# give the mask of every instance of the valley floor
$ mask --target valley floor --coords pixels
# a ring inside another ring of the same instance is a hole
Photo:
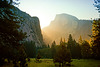
[[[70,67],[100,67],[100,60],[87,59],[83,59],[77,60],[78,59],[73,59],[73,60]],[[41,59],[42,62],[40,63],[35,63],[34,60],[36,59],[31,59],[31,61],[29,63],[29,67],[55,67],[55,64],[54,64],[52,59]],[[68,66],[67,65],[67,67],[68,67]]]
[[[81,59],[79,60],[75,59],[71,59],[73,60],[70,67],[100,67],[100,60],[86,59]],[[40,59],[41,61],[41,63],[36,63],[35,59],[31,58],[30,62],[26,62],[28,63],[28,67],[55,67],[55,64],[53,63],[53,59]],[[3,66],[1,67],[13,67],[13,65],[11,64],[7,64]],[[70,66],[66,66],[64,67],[68,67]]]

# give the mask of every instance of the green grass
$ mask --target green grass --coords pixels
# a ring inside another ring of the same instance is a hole
[[[100,60],[86,59],[79,59],[81,60],[75,59],[71,59],[74,61],[71,62],[71,66],[69,67],[100,67]],[[27,64],[28,62],[28,67],[55,67],[55,64],[53,63],[53,59],[39,59],[43,62],[40,63],[36,63],[35,59],[31,58],[29,63],[28,61]],[[6,64],[3,66],[0,67],[13,67],[13,65],[11,64]],[[67,67],[69,66],[64,66]]]
[[[73,59],[72,63],[71,61],[71,66],[69,67],[100,67],[100,60],[87,59],[83,59],[77,60],[78,59]],[[29,67],[55,67],[55,64],[54,64],[52,59],[41,59],[42,62],[41,63],[37,63],[36,64],[35,59],[31,59],[30,63],[29,61],[28,63]],[[65,67],[66,67],[66,66],[65,65]],[[68,66],[67,65],[67,67],[68,67]]]
[[[32,61],[28,62],[28,66],[31,67],[55,67],[55,66],[52,59],[39,59],[43,62],[39,63],[37,63],[36,64],[35,59],[31,59],[31,60]]]
[[[73,59],[73,62],[70,64],[74,65],[71,67],[100,67],[100,60],[87,59],[80,59],[82,60]]]

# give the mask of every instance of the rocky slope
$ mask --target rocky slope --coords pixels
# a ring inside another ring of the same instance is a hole
[[[12,11],[13,11],[19,16],[23,18],[21,19],[25,19],[19,24],[21,25],[20,30],[22,30],[22,31],[27,33],[27,39],[26,37],[25,41],[34,41],[36,46],[40,46],[44,45],[43,38],[41,32],[40,24],[39,19],[38,17],[32,17],[28,14],[22,11],[15,7]]]
[[[42,30],[44,33],[43,32],[44,39],[46,43],[50,43],[55,40],[57,43],[58,45],[61,37],[66,39],[66,42],[70,33],[71,35],[72,33],[72,36],[77,42],[80,36],[81,35],[83,39],[88,40],[90,39],[88,35],[90,35],[92,32],[92,24],[90,20],[80,20],[74,16],[66,14],[60,14],[56,15],[55,19],[52,21],[50,25],[42,29]],[[48,38],[48,40],[46,39],[44,38]]]

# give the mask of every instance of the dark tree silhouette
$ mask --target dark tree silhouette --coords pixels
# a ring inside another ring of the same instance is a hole
[[[48,43],[48,48],[50,48],[49,44]]]
[[[83,41],[81,48],[81,52],[82,56],[83,59],[87,59],[91,58],[91,51],[92,53],[91,48],[88,42],[87,41]]]
[[[82,37],[80,35],[78,43],[81,45],[83,41],[82,42]]]
[[[52,58],[54,58],[56,51],[56,45],[55,41],[54,41],[51,46],[51,50]]]
[[[31,41],[27,41],[23,44],[25,45],[25,50],[28,58],[36,58],[36,47],[35,42]]]
[[[75,58],[77,59],[81,59],[82,58],[81,51],[81,45],[77,43],[76,44],[75,49],[74,53],[75,51]]]
[[[75,54],[76,56],[75,51],[76,41],[74,40],[73,39],[71,34],[70,33],[67,44],[67,48],[70,50],[72,58],[75,58]]]
[[[67,48],[65,44],[65,41],[64,43],[61,39],[60,44],[57,50],[57,51],[53,60],[54,60],[54,63],[58,63],[57,62],[59,63],[59,67],[63,66],[62,67],[66,64],[67,61],[70,65],[71,59],[71,57],[70,52]]]
[[[71,50],[71,48],[73,44],[73,39],[71,34],[69,34],[68,43],[67,44],[67,48]]]
[[[99,59],[100,61],[100,19],[96,20],[94,20],[93,23],[92,27],[93,25],[92,30],[92,35],[93,41],[92,45],[93,55],[95,59]],[[94,0],[94,8],[95,6],[100,14],[100,0]]]
[[[100,19],[98,20],[94,20],[93,23],[93,30],[92,28],[93,32],[92,30],[93,34],[92,33],[93,42],[92,46],[93,54],[94,58],[99,59],[100,59]]]
[[[17,62],[19,59],[21,62],[20,58],[22,58],[22,54],[24,59],[26,57],[24,49],[22,42],[25,37],[26,33],[21,32],[23,31],[18,30],[20,27],[18,24],[23,20],[19,19],[17,15],[12,11],[11,10],[13,7],[14,9],[13,2],[15,1],[11,0],[9,1],[7,0],[0,0],[0,63],[1,65],[3,61],[6,57],[9,61],[9,59],[15,61],[13,62]]]
[[[40,62],[40,61],[41,56],[39,52],[36,57],[36,61],[39,62]]]

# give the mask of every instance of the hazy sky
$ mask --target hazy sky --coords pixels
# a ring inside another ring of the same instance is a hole
[[[56,14],[59,14],[64,13],[69,14],[75,16],[80,19],[89,19],[93,18],[93,19],[98,17],[99,16],[97,11],[94,9],[97,9],[93,6],[94,0],[20,0],[20,4],[18,8],[19,8],[23,11],[31,15],[31,16],[35,16],[39,17],[40,21],[41,28],[42,28],[50,24],[51,21],[55,18]]]

